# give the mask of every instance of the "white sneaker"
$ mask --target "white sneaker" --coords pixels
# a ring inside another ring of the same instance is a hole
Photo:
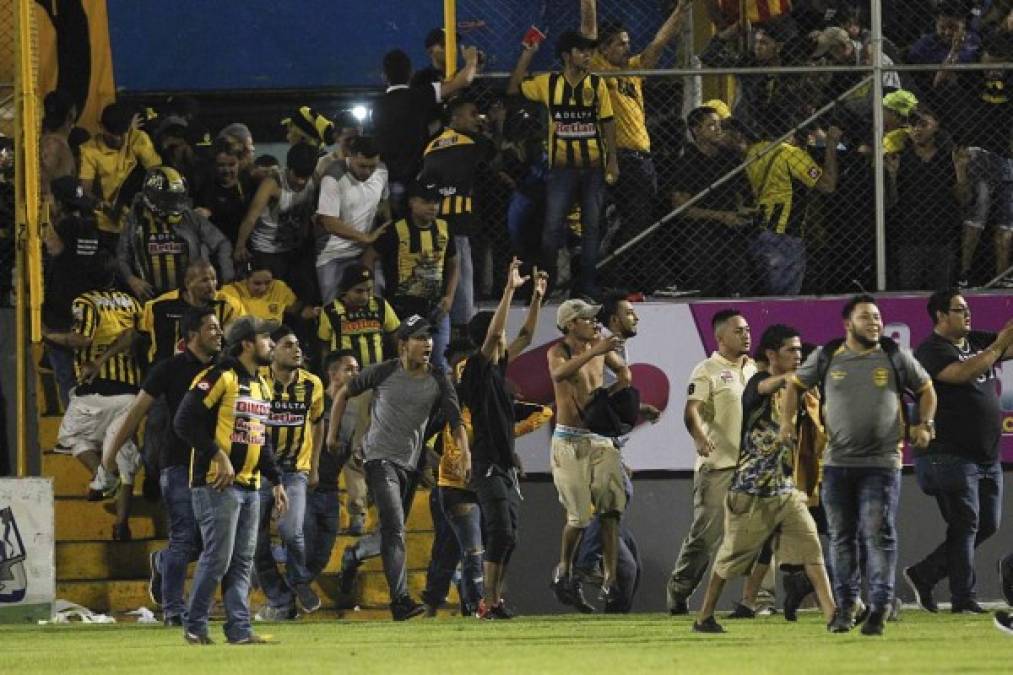
[[[110,473],[100,464],[93,479],[89,484],[88,497],[89,501],[97,501],[114,496],[118,490],[121,484],[120,477]]]

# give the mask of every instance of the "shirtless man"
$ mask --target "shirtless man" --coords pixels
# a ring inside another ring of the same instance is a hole
[[[565,337],[549,350],[547,358],[555,396],[557,421],[551,444],[553,480],[568,519],[563,529],[560,562],[555,572],[551,587],[559,601],[587,614],[595,610],[583,598],[578,580],[571,574],[573,557],[583,531],[597,514],[601,518],[604,564],[603,592],[606,598],[614,592],[618,546],[618,522],[626,504],[620,455],[612,440],[589,431],[581,415],[593,392],[603,384],[605,365],[617,376],[610,390],[617,391],[631,385],[631,372],[615,351],[622,344],[619,336],[602,337],[596,317],[602,307],[573,298],[563,303],[557,311],[557,326]]]

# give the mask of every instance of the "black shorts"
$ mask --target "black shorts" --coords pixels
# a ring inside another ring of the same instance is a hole
[[[490,562],[505,563],[516,544],[519,519],[519,509],[520,497],[516,489],[514,472],[504,470],[494,466],[480,466],[474,470],[471,486],[475,491],[482,513],[483,527],[486,537],[486,556]]]

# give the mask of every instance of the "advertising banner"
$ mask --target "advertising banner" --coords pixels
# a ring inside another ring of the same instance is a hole
[[[51,478],[23,478],[19,479],[0,479],[0,622],[20,622],[28,620],[49,619],[55,591],[54,528],[54,501]]]
[[[717,349],[709,322],[715,313],[730,306],[740,310],[751,326],[754,346],[767,325],[785,323],[799,329],[804,342],[823,344],[844,334],[841,310],[847,297],[726,301],[695,301],[679,304],[663,302],[635,303],[640,322],[637,336],[626,342],[627,356],[643,401],[663,411],[657,424],[642,423],[634,429],[624,449],[624,460],[635,470],[692,471],[697,454],[682,420],[689,377],[696,364]],[[545,307],[531,347],[511,363],[508,375],[524,399],[545,404],[553,404],[553,391],[545,357],[549,348],[562,337],[554,324],[556,305]],[[931,334],[932,326],[926,308],[927,295],[884,296],[877,302],[884,319],[886,334],[912,350]],[[1013,316],[1013,297],[1009,294],[966,294],[972,313],[973,329],[997,331]],[[551,429],[546,427],[517,440],[517,449],[527,473],[549,472],[549,444]],[[1013,361],[999,368],[1003,417],[1002,455],[1005,462],[1013,462]],[[522,323],[526,309],[514,308],[511,313],[508,336]]]

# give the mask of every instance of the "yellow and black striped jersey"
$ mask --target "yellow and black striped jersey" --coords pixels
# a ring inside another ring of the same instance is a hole
[[[324,413],[324,386],[317,376],[303,369],[297,369],[292,382],[287,386],[274,378],[268,366],[261,371],[271,388],[271,411],[268,423],[272,448],[279,468],[288,472],[306,472],[310,470],[312,453],[314,444],[313,427],[321,420]]]
[[[142,248],[136,264],[143,265],[141,276],[153,286],[157,295],[183,287],[186,269],[189,263],[189,250],[186,240],[176,232],[173,225],[155,218],[147,209],[137,209],[141,213],[139,227],[139,244]]]
[[[272,451],[268,424],[271,416],[271,385],[258,373],[253,375],[237,360],[228,357],[220,364],[206,369],[197,375],[176,416],[175,430],[191,446],[190,483],[193,488],[205,485],[216,479],[217,471],[211,460],[220,449],[229,456],[235,472],[235,484],[250,489],[258,489],[261,471],[277,483],[277,467]]]
[[[643,91],[643,77],[607,74],[620,69],[608,62],[600,52],[596,52],[592,60],[592,69],[604,75],[615,117],[617,149],[631,150],[644,153],[650,152],[650,137],[647,129]],[[638,55],[632,57],[623,69],[636,70],[642,68],[642,55]]]
[[[92,340],[89,346],[75,350],[75,372],[79,381],[82,376],[82,370],[85,365],[97,361],[109,348],[123,332],[135,328],[140,320],[141,308],[137,300],[124,292],[109,290],[87,291],[72,302],[73,331]],[[128,349],[114,356],[104,363],[92,382],[80,385],[77,390],[78,394],[92,394],[114,395],[137,392],[141,381],[140,371],[131,351]]]
[[[474,234],[472,220],[473,205],[472,200],[474,182],[479,163],[489,153],[489,144],[465,133],[448,128],[430,142],[424,152],[423,173],[428,180],[435,181],[441,196],[439,215],[449,222],[453,236],[470,236]]]
[[[399,319],[389,303],[380,298],[372,297],[364,307],[348,307],[337,298],[325,307],[319,318],[318,338],[328,344],[328,351],[351,350],[355,352],[362,368],[384,361],[383,342],[384,334],[396,331],[399,325]]]
[[[448,261],[457,255],[457,249],[446,220],[439,218],[426,227],[420,227],[411,218],[398,221],[377,240],[374,247],[381,256],[387,287],[387,297],[392,299],[396,308],[405,297],[421,299],[433,306],[443,297],[449,275]]]
[[[550,168],[588,168],[604,166],[606,149],[603,142],[602,123],[613,119],[613,109],[610,95],[603,77],[592,74],[587,75],[579,82],[572,86],[562,73],[543,73],[525,79],[521,85],[521,93],[528,99],[546,104],[549,114],[548,137],[549,162]]]
[[[191,306],[181,295],[181,291],[177,289],[166,293],[145,303],[139,329],[146,334],[150,340],[148,358],[150,365],[169,358],[184,349],[180,325],[183,315]],[[210,303],[223,329],[236,318],[245,314],[245,309],[240,301],[218,290]]]
[[[756,204],[761,211],[763,226],[776,233],[802,237],[809,191],[815,187],[823,173],[821,168],[804,149],[785,142],[756,161],[751,159],[770,148],[771,142],[764,141],[753,144],[747,151],[747,164],[746,173],[751,186]]]

